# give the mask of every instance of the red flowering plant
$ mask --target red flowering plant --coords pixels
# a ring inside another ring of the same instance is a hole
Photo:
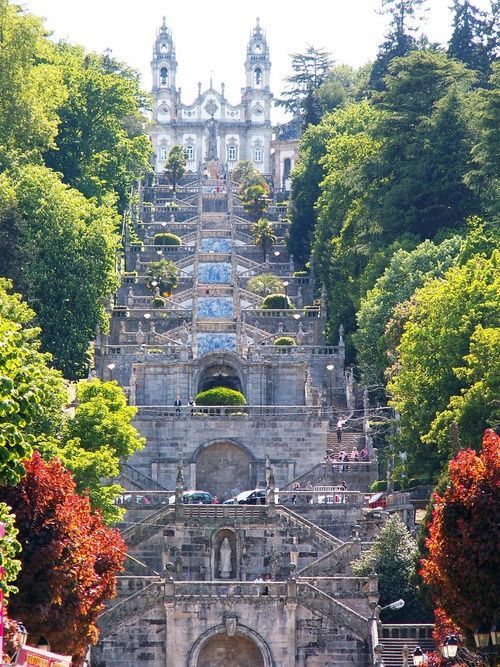
[[[429,585],[438,609],[438,627],[445,615],[459,628],[462,634],[469,636],[478,625],[485,622],[493,625],[496,621],[500,596],[500,548],[500,524],[498,520],[500,513],[500,437],[491,429],[484,433],[481,453],[477,454],[469,449],[460,451],[449,464],[450,484],[441,495],[435,494],[433,514],[426,543],[428,554],[421,562],[421,575],[425,583]]]

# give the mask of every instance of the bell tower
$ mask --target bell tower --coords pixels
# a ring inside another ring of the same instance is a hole
[[[245,62],[246,82],[246,91],[255,90],[261,90],[268,93],[270,92],[270,72],[271,64],[269,54],[269,49],[265,35],[261,27],[259,18],[257,18],[256,25],[252,31],[247,49],[247,57]]]
[[[171,32],[167,26],[165,17],[163,17],[163,22],[157,34],[153,49],[153,53],[151,65],[153,80],[153,94],[162,90],[169,90],[175,93],[175,83],[177,67],[174,44],[172,38]]]

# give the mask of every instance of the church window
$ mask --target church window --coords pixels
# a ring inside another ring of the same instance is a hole
[[[255,162],[262,162],[263,158],[263,151],[261,146],[259,145],[255,145],[253,151],[253,157]]]
[[[159,151],[159,156],[162,161],[163,161],[167,160],[168,156],[168,146],[164,145],[161,145]]]
[[[262,84],[262,69],[258,66],[254,71],[254,85],[259,88]]]
[[[166,67],[162,67],[160,71],[160,81],[161,85],[165,85],[167,84],[168,76],[168,70]]]
[[[187,160],[190,161],[194,160],[194,147],[192,144],[188,144],[185,149],[186,157]]]
[[[235,145],[229,145],[228,148],[228,161],[237,161],[238,157],[238,153],[237,146]]]
[[[286,158],[284,159],[283,168],[283,177],[284,179],[288,179],[290,175],[291,169],[291,160],[290,158]]]

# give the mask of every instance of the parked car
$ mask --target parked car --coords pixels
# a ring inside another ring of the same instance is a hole
[[[214,504],[214,498],[211,493],[205,491],[193,490],[188,490],[183,493],[183,504]],[[175,495],[169,496],[169,504],[175,504]]]
[[[254,490],[245,491],[239,494],[235,498],[235,504],[258,505],[262,505],[266,504],[266,489],[252,489]]]

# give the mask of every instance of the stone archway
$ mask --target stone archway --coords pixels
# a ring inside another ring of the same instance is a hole
[[[203,644],[200,650],[196,663],[196,667],[265,667],[265,663],[264,658],[260,649],[254,641],[249,637],[238,633],[232,636],[223,633],[219,633],[207,639]]]
[[[251,488],[251,459],[245,450],[233,442],[223,441],[207,445],[201,449],[196,458],[196,485],[198,489],[208,491],[216,495],[221,499],[225,499],[240,492]]]
[[[242,392],[242,385],[240,376],[236,369],[230,364],[224,361],[211,364],[204,369],[201,373],[198,380],[198,392],[204,391],[219,386],[225,387]]]

